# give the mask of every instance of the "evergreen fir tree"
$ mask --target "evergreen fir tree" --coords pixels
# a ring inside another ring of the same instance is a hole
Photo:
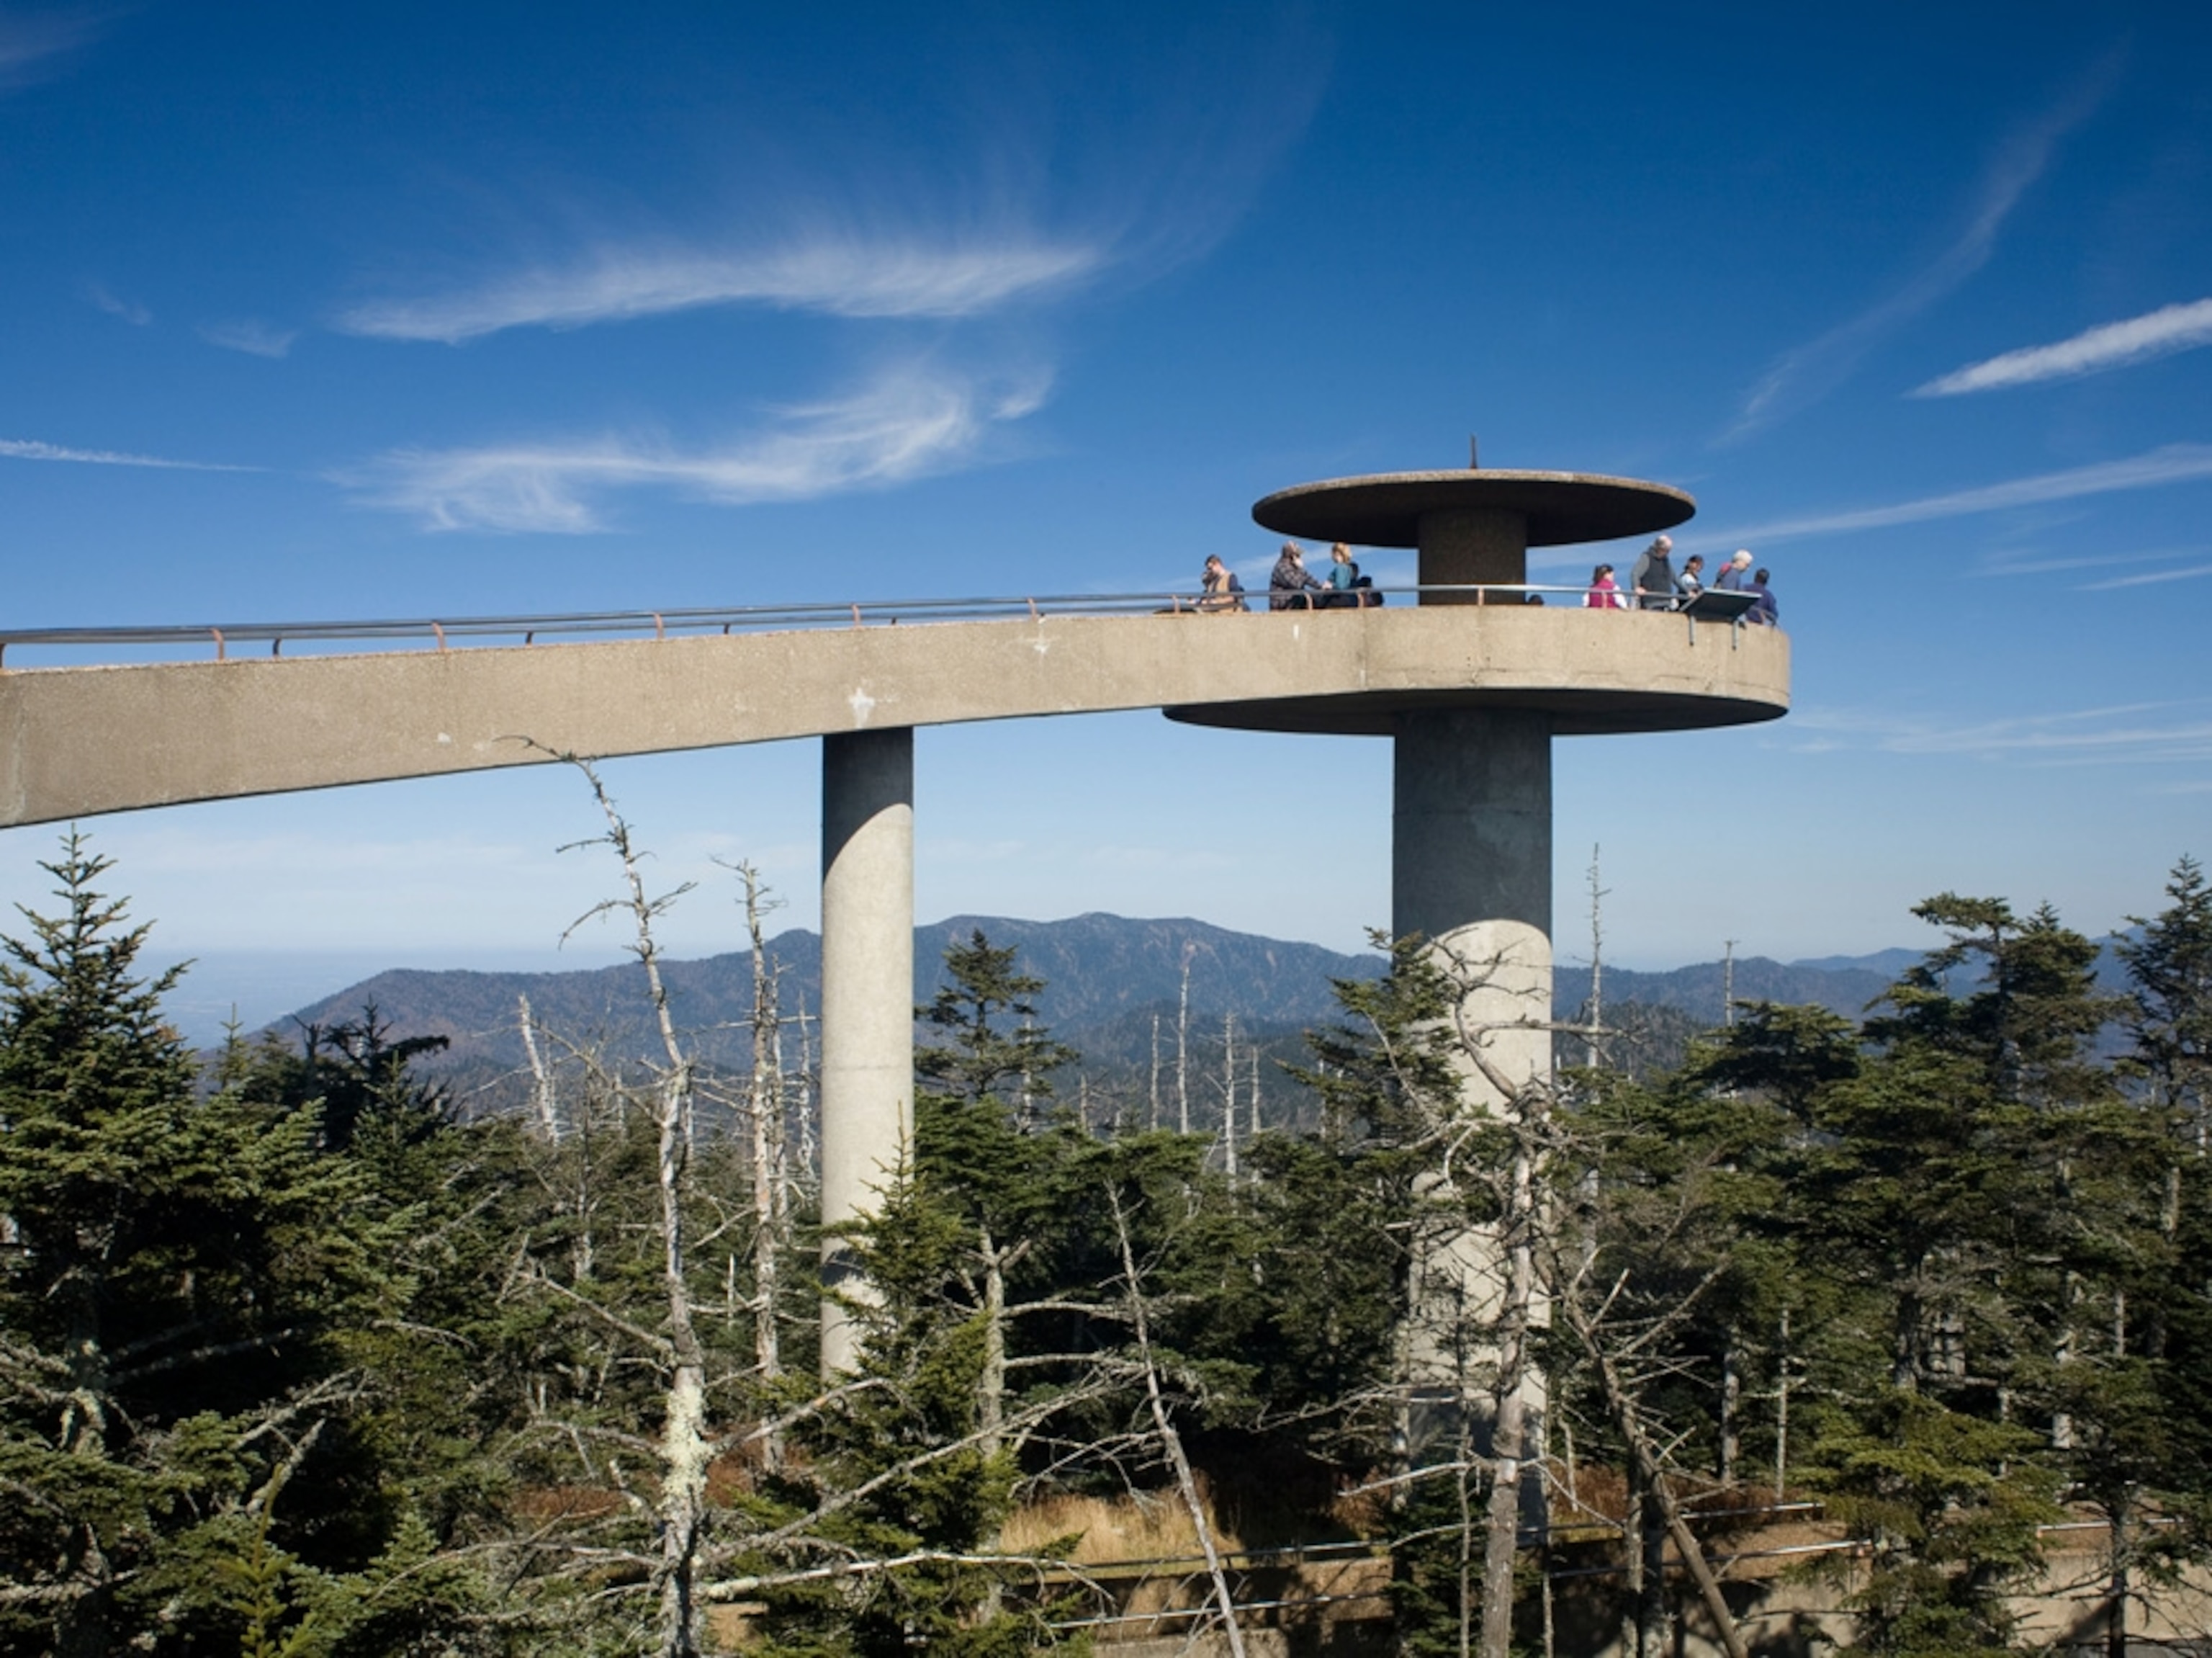
[[[0,1652],[183,1651],[198,1635],[236,1625],[208,1564],[227,1549],[258,1492],[274,1503],[281,1474],[305,1462],[319,1469],[274,1515],[276,1545],[332,1569],[352,1564],[344,1515],[355,1490],[343,1462],[324,1458],[351,1390],[335,1362],[335,1332],[376,1288],[382,1247],[356,1170],[317,1154],[313,1112],[270,1111],[226,1093],[197,1099],[194,1061],[158,1008],[180,970],[140,977],[146,928],[126,928],[125,905],[95,889],[109,866],[72,833],[52,865],[64,912],[29,917],[30,940],[7,939],[0,977],[0,1214],[7,1217],[8,1247],[0,1255],[0,1478],[15,1496],[0,1509],[0,1572],[27,1592],[0,1604]]]

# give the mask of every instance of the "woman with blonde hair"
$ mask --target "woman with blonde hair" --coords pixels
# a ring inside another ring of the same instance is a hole
[[[1347,544],[1340,541],[1333,545],[1330,552],[1332,564],[1326,582],[1328,594],[1320,601],[1328,607],[1357,607],[1359,601],[1355,589],[1359,574],[1358,565],[1353,561]]]

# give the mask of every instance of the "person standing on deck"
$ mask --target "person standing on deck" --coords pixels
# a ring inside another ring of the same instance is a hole
[[[1755,603],[1745,619],[1754,624],[1769,626],[1778,626],[1778,606],[1769,587],[1770,571],[1762,566],[1744,590],[1756,594]]]
[[[1662,610],[1672,608],[1675,600],[1675,582],[1670,558],[1673,545],[1670,536],[1660,534],[1638,557],[1632,569],[1629,586],[1639,608]]]

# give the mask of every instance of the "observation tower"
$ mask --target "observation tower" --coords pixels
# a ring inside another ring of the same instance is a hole
[[[1528,589],[1528,550],[1654,534],[1685,522],[1697,509],[1687,493],[1660,484],[1576,472],[1470,470],[1367,475],[1303,485],[1267,496],[1251,509],[1256,522],[1281,534],[1357,546],[1417,549],[1420,607],[1446,607],[1469,637],[1469,666],[1506,643],[1512,656],[1551,664],[1553,671],[1499,676],[1471,670],[1462,684],[1396,684],[1346,692],[1166,709],[1171,719],[1243,729],[1389,736],[1395,747],[1391,930],[1454,948],[1467,961],[1497,961],[1496,990],[1476,1023],[1489,1027],[1550,1020],[1553,739],[1557,736],[1678,730],[1755,722],[1786,711],[1787,660],[1747,676],[1685,675],[1682,643],[1702,626],[1720,649],[1782,648],[1779,632],[1703,624],[1680,613],[1628,610],[1561,616]],[[1271,617],[1273,626],[1334,625],[1339,613]],[[1532,1068],[1548,1072],[1548,1032],[1526,1035]]]
[[[0,827],[206,801],[544,764],[563,753],[601,758],[803,740],[821,743],[823,973],[821,1087],[823,1215],[833,1225],[864,1216],[905,1161],[912,1127],[915,733],[931,727],[1158,708],[1179,721],[1234,728],[1389,736],[1395,750],[1392,929],[1427,937],[1470,985],[1461,1008],[1485,1055],[1468,1084],[1509,1097],[1550,1069],[1552,739],[1714,727],[1778,718],[1789,707],[1790,646],[1780,629],[1713,625],[1696,613],[1595,610],[1527,603],[1527,549],[1644,535],[1689,519],[1691,498],[1664,485],[1580,473],[1468,470],[1337,479],[1270,495],[1253,515],[1280,534],[1419,551],[1419,602],[1285,613],[1210,614],[1187,592],[816,604],[580,615],[0,631]],[[849,1368],[854,1332],[834,1308],[824,1309],[824,1363]],[[835,1250],[824,1270],[832,1284],[851,1276]],[[70,665],[39,665],[57,647],[76,655]]]
[[[1391,931],[1422,936],[1461,987],[1461,1027],[1482,1058],[1463,1064],[1464,1089],[1496,1107],[1552,1073],[1552,747],[1554,737],[1720,727],[1771,719],[1787,711],[1788,643],[1777,629],[1700,622],[1692,612],[1580,609],[1580,596],[1528,589],[1528,550],[1651,535],[1686,521],[1696,509],[1689,495],[1663,485],[1587,473],[1468,469],[1346,478],[1299,485],[1264,497],[1251,514],[1267,530],[1320,542],[1418,550],[1419,614],[1384,625],[1451,628],[1465,665],[1462,673],[1322,694],[1167,708],[1171,719],[1233,728],[1389,736],[1395,747]],[[1442,1296],[1479,1318],[1503,1295],[1504,1266],[1498,1238],[1480,1229],[1432,1246],[1423,1300]],[[1340,611],[1270,616],[1255,625],[1328,631],[1352,619]],[[1452,1362],[1441,1339],[1416,1330],[1416,1363],[1448,1373]],[[1352,613],[1380,620],[1388,609]]]

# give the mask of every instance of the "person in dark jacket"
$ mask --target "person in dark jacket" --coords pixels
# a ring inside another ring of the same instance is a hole
[[[1304,594],[1322,589],[1324,585],[1304,569],[1302,550],[1295,541],[1285,541],[1270,576],[1269,609],[1276,611],[1312,607],[1312,601],[1303,597]]]
[[[1755,603],[1745,619],[1754,624],[1770,626],[1778,626],[1778,606],[1768,585],[1770,571],[1762,566],[1744,589],[1756,595]]]
[[[1672,539],[1662,533],[1640,554],[1632,567],[1629,586],[1638,607],[1648,610],[1672,609],[1676,600],[1676,584],[1671,564]]]

